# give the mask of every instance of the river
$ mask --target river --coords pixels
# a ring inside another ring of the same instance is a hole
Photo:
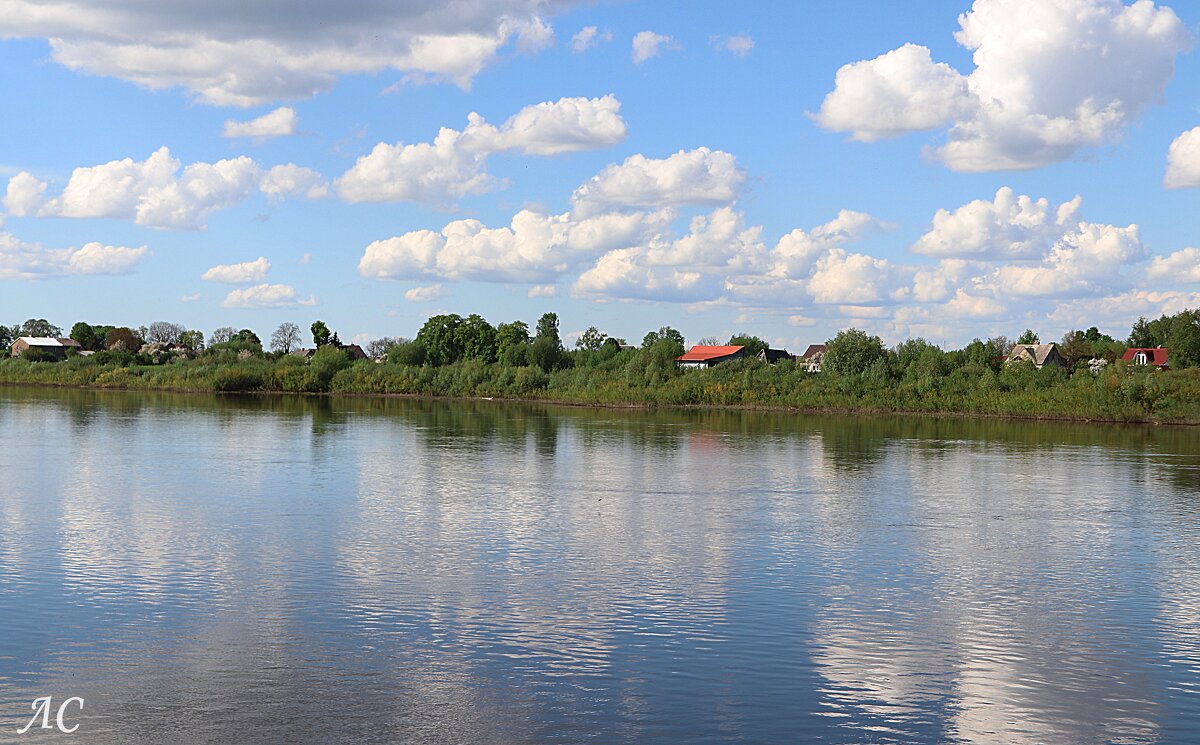
[[[178,743],[601,743],[864,742],[1144,743],[1194,741],[1200,720],[1200,429],[917,418],[818,417],[782,413],[594,410],[487,402],[106,393],[9,387],[0,395],[0,742]],[[80,699],[64,712],[73,736],[30,724],[35,698]]]

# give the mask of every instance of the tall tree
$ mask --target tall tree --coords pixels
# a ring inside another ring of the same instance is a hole
[[[880,360],[886,360],[887,353],[880,338],[876,336],[872,336],[858,329],[852,328],[840,332],[831,340],[827,342],[825,355],[822,362],[822,370],[838,375],[853,375],[865,373],[869,367]]]
[[[8,350],[10,347],[14,337],[11,329],[7,326],[0,324],[0,349]]]
[[[457,342],[462,352],[463,359],[478,359],[489,363],[495,361],[497,357],[497,350],[496,329],[481,316],[477,314],[470,314],[456,330]]]
[[[546,338],[551,340],[556,346],[561,348],[561,339],[559,333],[559,320],[557,314],[553,312],[547,312],[540,317],[537,323],[536,328],[535,339]]]
[[[21,327],[20,336],[37,337],[51,337],[58,338],[63,336],[63,330],[59,327],[50,323],[45,319],[28,319]]]
[[[95,348],[96,340],[96,336],[95,329],[89,324],[80,320],[72,326],[70,333],[70,338],[80,343],[81,347],[86,350],[91,350]]]
[[[319,348],[328,344],[331,342],[331,332],[327,325],[322,320],[317,320],[311,324],[310,330],[314,341],[314,346]]]
[[[205,338],[203,332],[198,330],[189,330],[181,334],[177,343],[181,345],[189,348],[195,351],[200,351],[204,349],[205,343]]]
[[[219,327],[212,332],[209,341],[209,347],[226,343],[232,340],[237,331],[231,327]]]
[[[105,344],[105,349],[132,352],[138,352],[141,348],[144,342],[133,330],[127,327],[114,327],[106,333]]]
[[[436,366],[451,364],[462,357],[463,351],[457,329],[463,324],[463,319],[456,314],[444,314],[430,317],[418,332],[415,339],[425,350],[427,363]]]
[[[1040,336],[1030,329],[1026,329],[1019,337],[1016,344],[1023,345],[1034,345],[1040,343]]]
[[[575,342],[576,349],[590,351],[599,351],[604,345],[608,337],[595,326],[591,326],[585,330]]]
[[[496,329],[497,357],[503,364],[514,367],[526,365],[527,348],[531,341],[527,324],[522,321],[515,321],[511,323],[500,323]]]
[[[144,338],[148,343],[177,344],[182,334],[187,331],[186,327],[176,323],[161,321],[152,322],[148,327]]]
[[[768,347],[767,342],[759,337],[743,332],[729,337],[728,345],[744,346],[744,355],[747,357],[755,357]]]
[[[300,341],[300,329],[297,324],[290,322],[283,322],[272,334],[270,345],[272,351],[280,352],[288,354],[295,350],[298,346]]]

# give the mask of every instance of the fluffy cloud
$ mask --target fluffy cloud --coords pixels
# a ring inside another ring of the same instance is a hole
[[[118,275],[131,273],[147,252],[147,246],[135,247],[107,246],[97,242],[90,242],[79,248],[57,249],[47,249],[36,243],[23,242],[8,232],[0,232],[0,279],[30,280],[79,275]]]
[[[515,150],[526,154],[547,156],[570,152],[599,149],[617,144],[625,139],[627,132],[626,124],[619,114],[621,103],[612,94],[592,99],[584,97],[568,98],[526,106],[496,129],[477,114],[470,114],[468,126],[464,132],[464,143],[468,148],[488,153]]]
[[[295,289],[289,285],[281,284],[263,284],[231,291],[220,305],[226,308],[274,308],[304,306],[312,306],[316,304],[316,298],[311,296],[306,299],[299,298]]]
[[[583,28],[573,36],[570,42],[569,47],[572,52],[577,54],[582,53],[594,47],[601,42],[607,42],[612,40],[612,34],[608,31],[601,33],[596,26],[588,26]]]
[[[15,216],[23,216],[35,214],[45,202],[44,193],[49,185],[40,181],[27,172],[20,172],[10,179],[3,203],[8,212]]]
[[[534,285],[527,293],[527,297],[532,298],[552,298],[557,296],[557,286],[550,284],[546,285]]]
[[[290,164],[274,166],[264,173],[259,184],[259,190],[264,194],[274,199],[295,196],[301,196],[311,199],[320,199],[329,196],[329,186],[320,173],[308,168]]]
[[[1200,187],[1200,126],[1179,135],[1171,144],[1168,153],[1168,164],[1164,180],[1164,186],[1170,189],[1192,187]]]
[[[853,139],[868,142],[941,127],[948,121],[968,111],[972,103],[966,79],[944,63],[934,63],[927,47],[907,44],[879,57],[846,65],[836,72],[834,91],[827,95],[816,117],[817,122],[828,130],[850,132]]]
[[[405,299],[411,302],[429,302],[446,296],[446,292],[440,283],[429,286],[411,288],[404,293]]]
[[[241,263],[214,266],[208,270],[200,277],[204,280],[229,284],[249,284],[262,281],[270,270],[271,264],[264,256],[255,260]]]
[[[244,122],[229,120],[225,122],[222,136],[226,138],[251,138],[259,140],[275,137],[293,135],[296,131],[299,120],[295,111],[290,107],[280,107],[260,117]]]
[[[663,47],[673,42],[673,36],[663,35],[647,30],[637,33],[632,39],[632,59],[635,64],[640,64],[649,59],[659,56]]]
[[[1068,328],[1083,328],[1095,325],[1111,328],[1129,327],[1139,316],[1152,318],[1166,314],[1172,315],[1187,309],[1200,308],[1200,293],[1171,290],[1131,290],[1113,295],[1075,299],[1059,304],[1048,314],[1048,318]]]
[[[630,156],[620,165],[612,164],[577,189],[571,197],[575,209],[586,214],[613,208],[652,208],[689,204],[702,205],[723,204],[735,200],[746,175],[739,167],[733,154],[701,147],[691,151],[680,151],[664,159],[650,159],[641,154]]]
[[[260,170],[253,161],[245,157],[209,163],[194,163],[180,171],[181,165],[164,146],[144,161],[136,162],[128,158],[98,166],[76,168],[62,193],[48,201],[42,197],[46,186],[24,171],[10,179],[6,203],[15,214],[80,218],[109,218],[132,219],[137,223],[151,227],[201,229],[211,213],[244,200],[257,186]]]
[[[301,12],[278,3],[238,3],[225,0],[194,6],[126,0],[84,5],[68,0],[11,0],[0,17],[0,37],[41,37],[49,40],[52,59],[70,69],[127,80],[150,89],[182,87],[202,102],[218,105],[251,106],[282,99],[304,98],[331,88],[339,76],[393,71],[453,82],[465,88],[513,37],[521,51],[536,51],[553,40],[553,31],[539,15],[553,5],[565,5],[568,0],[493,0],[455,4],[449,11],[440,0],[412,0],[402,3],[374,2],[351,4],[307,3]]]
[[[1034,168],[1071,157],[1079,148],[1114,143],[1147,107],[1157,102],[1174,71],[1175,57],[1190,46],[1190,34],[1172,10],[1145,0],[1127,6],[1116,0],[976,0],[971,10],[959,17],[958,43],[973,52],[974,70],[964,76],[945,65],[932,62],[927,48],[910,44],[871,60],[845,65],[836,75],[834,88],[814,118],[827,129],[850,132],[853,138],[866,141],[949,125],[948,142],[935,153],[948,167],[962,172]]]
[[[547,155],[605,147],[624,140],[627,129],[619,114],[620,102],[610,95],[599,98],[566,98],[525,107],[498,127],[488,124],[479,114],[471,113],[464,131],[442,128],[433,143],[380,143],[335,182],[334,187],[343,199],[350,202],[420,201],[442,203],[471,194],[483,193],[502,183],[486,174],[486,158],[491,153],[515,150],[528,154]]]
[[[1200,248],[1193,247],[1180,250],[1165,257],[1154,257],[1146,271],[1147,278],[1158,281],[1169,281],[1187,283],[1200,283]]]
[[[1033,258],[1041,255],[1073,225],[1082,200],[1078,196],[1052,211],[1046,198],[1036,200],[1024,195],[1017,196],[1010,187],[1001,187],[992,201],[975,200],[951,212],[940,208],[935,215],[930,230],[921,236],[911,248],[915,253],[933,257],[947,257],[1009,259]]]
[[[458,220],[447,224],[440,233],[422,229],[375,242],[367,246],[359,263],[359,271],[364,276],[379,279],[414,279],[424,277],[503,282],[535,283],[552,281],[569,269],[606,251],[642,243],[672,218],[669,212],[610,214],[581,219],[571,213],[548,215],[523,209],[514,216],[509,227],[489,228],[477,220]]]

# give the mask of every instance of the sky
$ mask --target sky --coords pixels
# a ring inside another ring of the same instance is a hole
[[[747,332],[794,351],[855,326],[893,343],[916,336],[948,346],[1031,328],[1048,341],[1091,325],[1122,339],[1135,319],[1200,306],[1200,13],[1200,5],[1112,0],[932,0],[920,3],[499,0],[236,1],[111,0],[96,8],[59,0],[9,0],[0,18],[0,272],[0,319],[141,326],[163,319],[208,332],[218,327],[252,328],[265,339],[279,323],[323,320],[346,341],[413,335],[431,314],[476,312],[495,323],[557,313],[567,343],[589,326],[636,342],[649,330],[673,325],[691,341]]]

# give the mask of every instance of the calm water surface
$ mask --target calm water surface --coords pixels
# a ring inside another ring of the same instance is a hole
[[[0,742],[177,743],[979,742],[988,743],[1197,742],[1200,716],[1200,431],[947,420],[827,418],[753,413],[647,413],[524,407],[496,403],[133,395],[7,389],[0,398]],[[17,733],[32,717],[31,701],[45,695],[86,699],[77,734]]]

